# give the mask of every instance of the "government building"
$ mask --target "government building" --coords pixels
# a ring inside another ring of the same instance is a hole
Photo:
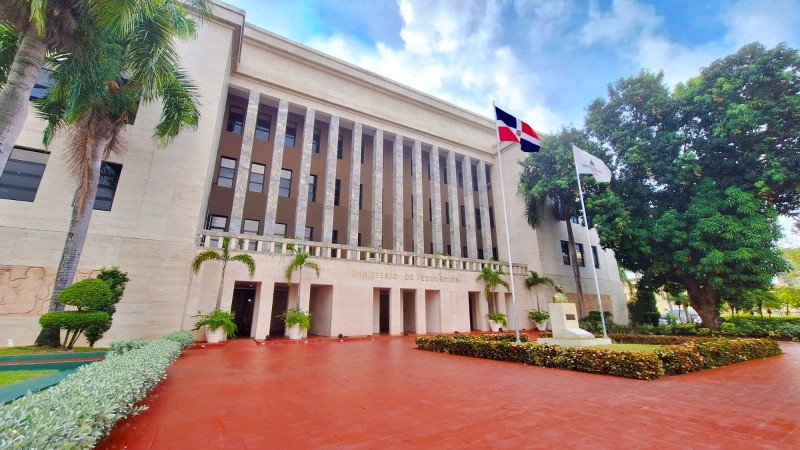
[[[126,133],[127,153],[103,162],[101,181],[77,277],[93,276],[101,267],[118,266],[131,277],[111,328],[102,341],[155,336],[194,325],[193,315],[215,308],[222,270],[220,262],[206,262],[196,276],[190,269],[192,259],[201,251],[222,246],[222,237],[230,237],[233,253],[246,252],[254,258],[257,272],[250,278],[243,264],[228,263],[222,290],[222,308],[236,313],[240,336],[282,336],[286,330],[277,315],[293,305],[312,312],[311,336],[465,332],[488,329],[487,312],[506,312],[513,327],[513,295],[502,289],[488,302],[476,277],[486,264],[513,272],[520,329],[531,329],[526,310],[546,307],[554,292],[550,285],[527,289],[523,280],[531,270],[555,279],[573,300],[577,299],[571,264],[579,265],[585,297],[583,312],[598,310],[588,252],[596,255],[602,302],[617,323],[627,323],[625,296],[613,252],[598,248],[596,232],[590,245],[578,220],[574,221],[578,261],[570,261],[565,224],[549,217],[536,230],[527,225],[517,187],[523,154],[516,143],[498,147],[494,121],[248,24],[243,11],[217,2],[213,17],[202,25],[196,40],[178,43],[183,65],[200,89],[202,117],[197,131],[183,133],[167,148],[157,149],[150,136],[161,112],[154,106],[143,107]],[[43,124],[32,109],[0,183],[0,343],[13,338],[15,345],[31,344],[39,332],[38,318],[47,308],[71,215],[74,188],[64,164],[64,134],[48,148],[42,147]],[[298,247],[307,250],[322,269],[319,276],[305,268],[288,284],[283,274]],[[513,262],[510,267],[499,172],[502,159]],[[44,95],[50,82],[44,69],[32,97]],[[535,124],[536,118],[512,111]]]

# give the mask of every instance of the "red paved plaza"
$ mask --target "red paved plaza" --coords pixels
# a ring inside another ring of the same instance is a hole
[[[650,382],[439,354],[416,350],[412,338],[397,337],[368,341],[257,345],[252,340],[231,341],[221,346],[187,350],[169,370],[169,377],[147,397],[148,411],[120,423],[98,448],[154,449],[361,448],[403,447],[414,448],[512,447],[613,448],[800,448],[800,344],[782,344],[785,355]]]

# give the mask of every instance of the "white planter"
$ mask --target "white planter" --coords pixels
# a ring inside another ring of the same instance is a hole
[[[293,340],[297,340],[301,339],[301,333],[300,326],[298,325],[294,325],[287,328],[288,334],[288,338]]]
[[[308,329],[302,329],[301,327],[300,332],[300,338],[302,339],[306,339],[308,335]]]
[[[489,319],[490,330],[493,332],[499,332],[503,326],[503,324],[501,323],[490,320]]]
[[[224,329],[222,327],[212,330],[207,326],[205,326],[206,338],[206,343],[218,343],[223,341],[226,336]]]
[[[545,320],[541,322],[535,322],[535,325],[538,331],[546,331],[547,329],[547,320]]]

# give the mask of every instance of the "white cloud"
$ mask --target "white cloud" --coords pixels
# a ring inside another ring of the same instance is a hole
[[[755,41],[759,41],[770,47],[787,40],[787,32],[792,33],[796,43],[798,24],[800,24],[800,4],[795,0],[742,0],[734,3],[724,10],[722,16],[722,21],[728,28],[726,40],[737,48]]]
[[[606,12],[600,10],[596,1],[591,2],[589,10],[589,19],[583,26],[581,30],[581,43],[588,45],[599,43],[609,43],[614,44],[641,35],[648,34],[661,25],[662,21],[656,14],[654,6],[648,5],[640,5],[634,0],[613,0],[611,10]]]
[[[501,5],[494,2],[461,1],[456,9],[446,2],[430,2],[422,0],[399,0],[399,10],[404,22],[400,33],[403,43],[402,48],[392,48],[382,43],[366,48],[341,35],[311,41],[309,46],[480,114],[492,117],[491,104],[492,99],[512,113],[530,122],[541,131],[554,131],[562,122],[562,118],[544,104],[544,90],[531,64],[521,60],[512,47],[498,44],[501,27]]]

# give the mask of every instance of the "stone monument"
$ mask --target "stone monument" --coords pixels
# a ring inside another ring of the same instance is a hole
[[[560,286],[556,286],[556,293],[553,298],[554,302],[549,304],[550,319],[553,337],[551,338],[540,338],[537,342],[542,344],[583,347],[603,345],[612,345],[611,339],[605,338],[596,338],[592,333],[580,328],[576,310],[576,305],[573,303],[569,303]]]

